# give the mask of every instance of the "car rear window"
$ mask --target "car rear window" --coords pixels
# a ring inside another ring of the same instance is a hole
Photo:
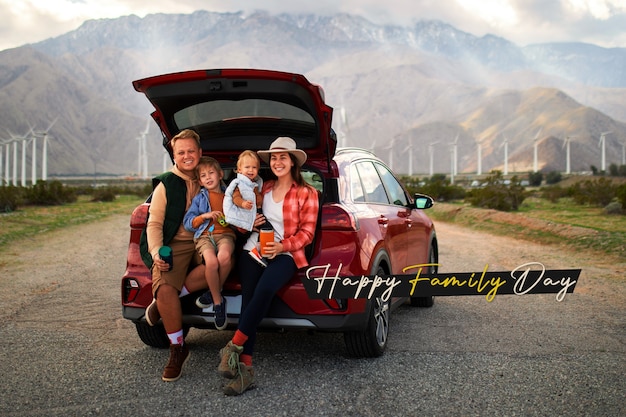
[[[302,122],[315,123],[312,115],[298,107],[286,103],[264,99],[247,99],[243,100],[217,100],[195,104],[178,111],[174,115],[175,125],[181,130],[187,128],[236,119],[247,118],[268,118],[292,120]]]

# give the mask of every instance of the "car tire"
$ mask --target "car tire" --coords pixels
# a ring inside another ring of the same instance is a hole
[[[363,331],[353,331],[344,333],[344,339],[349,356],[358,358],[369,357],[378,357],[382,355],[387,345],[389,332],[390,306],[390,300],[384,301],[379,297],[371,300],[369,307],[367,326]],[[378,276],[387,274],[380,266],[377,272]]]
[[[169,340],[163,325],[162,324],[158,324],[151,326],[144,322],[135,322],[136,330],[139,337],[143,343],[149,346],[157,348],[165,348],[169,347]]]
[[[411,297],[410,302],[411,306],[417,307],[428,308],[434,306],[434,296],[427,296],[423,297]],[[432,244],[429,251],[428,264],[437,264],[437,257],[433,246]],[[437,266],[429,266],[427,273],[430,274],[436,274],[438,270]]]
[[[149,346],[157,348],[168,348],[170,345],[169,339],[163,325],[159,323],[154,326],[150,326],[145,322],[135,322],[136,330],[139,337],[143,343]],[[183,325],[183,333],[185,337],[188,333],[190,328],[188,325]]]

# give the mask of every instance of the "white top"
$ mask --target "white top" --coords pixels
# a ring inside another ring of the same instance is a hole
[[[279,202],[275,202],[273,198],[273,191],[271,190],[263,196],[262,212],[265,217],[272,225],[274,229],[274,241],[279,242],[283,241],[284,232],[283,205],[284,199]],[[244,247],[244,250],[250,250],[256,246],[258,250],[258,232],[253,232],[249,237]],[[291,255],[290,253],[286,252],[287,254]]]

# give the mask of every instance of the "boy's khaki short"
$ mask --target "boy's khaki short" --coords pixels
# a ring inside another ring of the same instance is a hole
[[[214,234],[210,237],[207,235],[203,235],[195,240],[195,246],[198,254],[202,257],[202,253],[206,250],[212,250],[216,253],[223,247],[227,245],[230,246],[232,252],[234,248],[235,244],[235,236],[229,233],[221,233],[219,234]]]

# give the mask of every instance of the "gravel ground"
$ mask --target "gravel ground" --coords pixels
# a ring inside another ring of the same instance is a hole
[[[0,416],[120,416],[124,415],[145,416],[235,415],[240,416],[444,416],[626,416],[626,294],[625,265],[611,258],[482,234],[444,223],[437,224],[440,244],[441,272],[481,271],[486,263],[491,271],[509,269],[529,261],[541,261],[548,269],[583,268],[575,293],[567,295],[563,302],[555,302],[554,295],[498,296],[489,304],[482,296],[438,297],[433,308],[420,310],[405,305],[393,313],[388,351],[378,359],[348,359],[341,334],[264,333],[259,336],[255,364],[258,387],[237,398],[224,397],[220,389],[222,381],[216,374],[217,352],[233,333],[192,329],[187,339],[192,353],[181,380],[164,384],[159,377],[167,359],[167,351],[147,347],[137,338],[133,324],[121,318],[120,285],[128,242],[128,216],[116,216],[100,222],[46,234],[5,247],[0,255],[0,334],[5,345],[0,352]]]

